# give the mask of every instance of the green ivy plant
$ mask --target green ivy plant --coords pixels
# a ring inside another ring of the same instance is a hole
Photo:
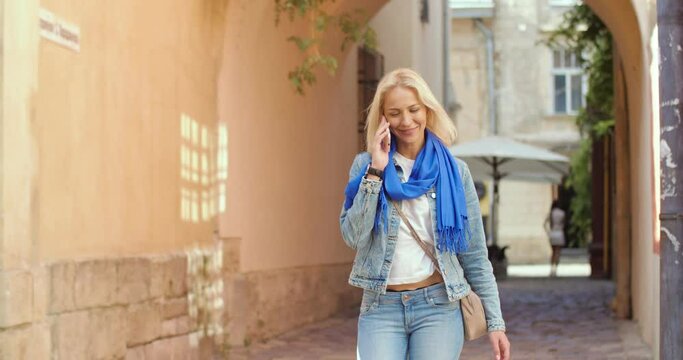
[[[572,188],[575,194],[570,203],[571,221],[569,232],[573,246],[582,246],[586,244],[592,226],[591,161],[594,142],[613,132],[614,126],[613,101],[614,94],[613,81],[612,38],[610,32],[595,13],[586,4],[579,4],[564,14],[562,23],[545,42],[550,47],[556,49],[561,47],[575,53],[588,77],[588,88],[585,105],[579,112],[576,121],[581,137],[578,151],[571,158],[571,171],[565,186]]]
[[[377,49],[377,39],[375,31],[367,25],[368,20],[364,15],[362,9],[357,9],[351,12],[345,12],[338,15],[330,15],[324,9],[324,4],[334,2],[334,0],[275,0],[275,24],[278,25],[284,14],[291,23],[300,18],[309,22],[309,33],[305,36],[290,35],[287,40],[293,43],[304,56],[302,62],[288,73],[288,78],[298,95],[305,95],[305,86],[312,86],[317,80],[315,68],[322,68],[332,76],[336,73],[338,61],[335,56],[321,53],[325,33],[331,29],[341,31],[343,38],[340,49],[344,51],[350,44],[359,44],[371,50]]]

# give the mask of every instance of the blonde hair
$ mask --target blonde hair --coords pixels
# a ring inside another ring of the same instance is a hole
[[[438,101],[423,78],[416,72],[407,68],[401,68],[393,71],[385,75],[380,81],[372,102],[369,108],[366,120],[366,144],[368,152],[369,150],[380,122],[385,94],[390,90],[398,86],[414,90],[419,101],[426,107],[427,113],[427,118],[426,127],[435,135],[447,146],[452,145],[457,137],[457,131],[453,122]]]

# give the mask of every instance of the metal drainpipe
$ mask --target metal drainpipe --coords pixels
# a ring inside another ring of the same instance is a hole
[[[680,117],[683,112],[683,53],[680,45],[683,41],[683,3],[679,0],[657,0],[657,8],[659,32],[658,36],[660,51],[660,109],[652,109],[660,112],[660,169],[662,194],[661,198],[661,213],[659,217],[661,223],[660,266],[660,359],[665,360],[683,359],[683,295],[683,229],[683,140],[683,128]]]
[[[486,53],[487,62],[488,103],[489,113],[489,134],[494,135],[498,134],[496,114],[495,80],[494,63],[493,59],[494,53],[494,49],[493,34],[491,30],[486,27],[481,19],[475,19],[474,22],[479,31],[483,34],[486,40],[487,54]],[[489,231],[492,245],[496,245],[497,241],[496,226],[497,219],[496,215],[497,205],[496,189],[490,187],[488,192],[490,201],[490,224]],[[493,187],[497,187],[497,181],[493,181]]]

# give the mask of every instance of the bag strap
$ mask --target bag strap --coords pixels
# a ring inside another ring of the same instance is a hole
[[[406,216],[402,211],[400,207],[396,203],[393,199],[391,202],[393,206],[396,210],[401,218],[407,225],[413,237],[422,249],[429,257],[433,263],[437,272],[440,272],[438,262],[428,244],[421,239],[412,225]]]

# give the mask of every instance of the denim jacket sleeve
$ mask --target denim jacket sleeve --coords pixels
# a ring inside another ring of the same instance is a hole
[[[354,198],[353,205],[347,210],[342,206],[340,218],[340,226],[343,238],[346,244],[353,249],[364,248],[371,240],[371,233],[373,228],[379,194],[382,182],[370,180],[363,178],[358,191]],[[361,153],[356,156],[349,172],[349,179],[353,179],[361,173],[366,171],[367,167],[370,162],[370,154],[366,153]]]
[[[500,304],[499,294],[491,263],[488,259],[488,251],[484,234],[479,202],[469,168],[465,163],[461,162],[462,181],[466,198],[469,223],[471,235],[467,251],[458,255],[458,259],[463,267],[465,276],[473,291],[481,298],[485,312],[488,331],[505,330],[505,323],[503,319]]]

